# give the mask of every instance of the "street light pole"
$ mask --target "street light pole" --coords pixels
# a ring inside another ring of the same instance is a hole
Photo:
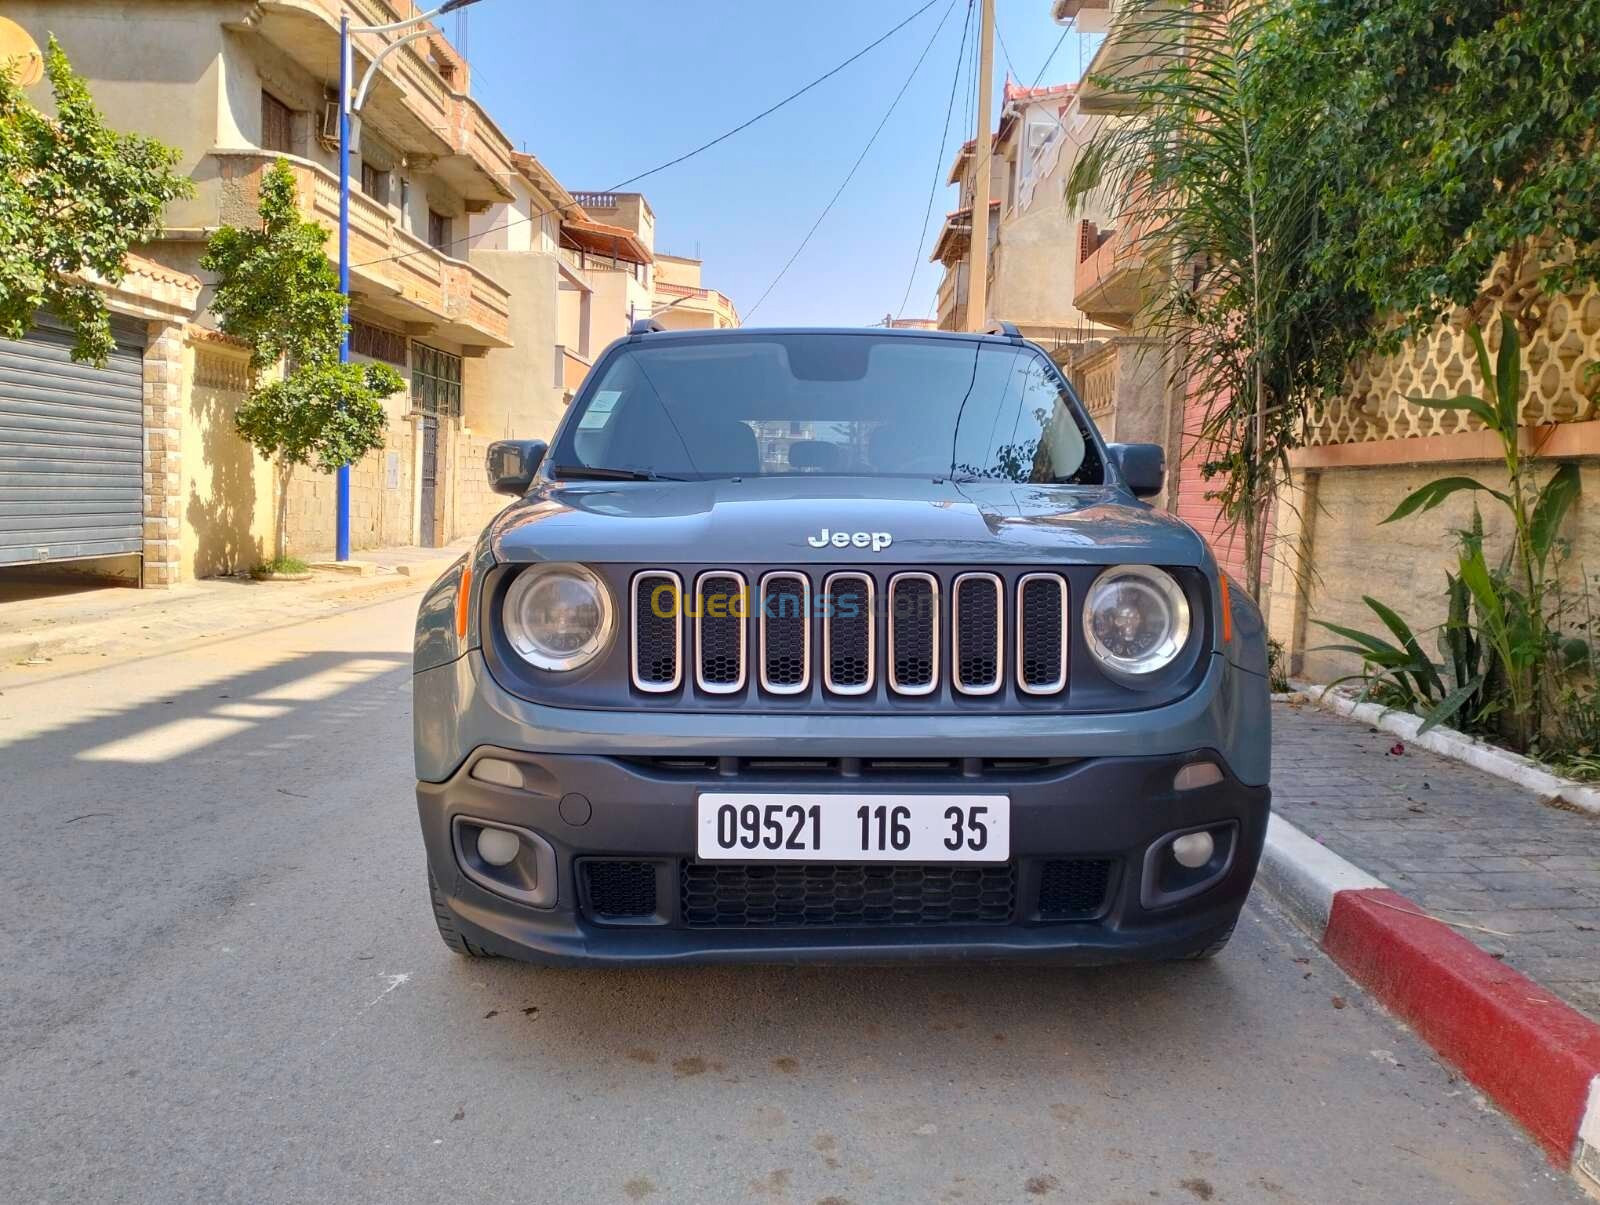
[[[344,325],[340,349],[340,363],[348,362],[350,354],[349,319],[350,269],[349,238],[351,109],[350,104],[350,78],[352,65],[349,18],[347,13],[341,15],[340,61],[339,238],[339,289],[345,300]],[[336,559],[341,562],[350,560],[350,466],[347,462],[338,468],[336,482]]]
[[[427,33],[426,25],[436,17],[467,6],[478,0],[449,0],[432,11],[384,25],[351,27],[348,12],[340,16],[339,149],[339,288],[345,299],[345,328],[340,350],[340,363],[350,361],[349,318],[350,275],[350,157],[355,141],[351,135],[359,132],[355,124],[372,82],[383,60],[390,54]],[[336,510],[336,560],[350,560],[350,464],[343,464],[337,471]],[[353,34],[397,33],[411,31],[386,45],[369,63],[358,88],[354,88]]]

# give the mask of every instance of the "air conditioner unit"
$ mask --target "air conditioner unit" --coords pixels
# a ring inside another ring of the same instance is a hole
[[[318,131],[318,140],[329,149],[337,149],[340,141],[340,106],[337,98],[324,101]]]

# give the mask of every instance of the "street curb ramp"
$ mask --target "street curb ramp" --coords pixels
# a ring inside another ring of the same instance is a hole
[[[1504,964],[1416,904],[1274,815],[1271,819],[1260,872],[1263,883],[1350,977],[1414,1031],[1535,1139],[1553,1165],[1572,1173],[1587,1191],[1600,1198],[1600,1027],[1533,981]]]

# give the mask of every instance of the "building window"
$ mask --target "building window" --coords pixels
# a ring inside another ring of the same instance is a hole
[[[413,343],[412,374],[412,399],[414,408],[422,413],[439,417],[458,417],[461,413],[461,395],[462,361],[460,357],[417,343]]]
[[[363,193],[378,203],[386,206],[389,198],[389,173],[363,161],[360,168],[360,186]]]
[[[428,244],[438,250],[447,251],[450,243],[451,223],[450,218],[430,208],[428,214]]]
[[[261,145],[264,149],[284,154],[293,154],[293,112],[289,107],[264,90],[261,94]]]
[[[407,362],[407,337],[400,333],[354,319],[350,325],[350,346],[352,352],[404,368]]]

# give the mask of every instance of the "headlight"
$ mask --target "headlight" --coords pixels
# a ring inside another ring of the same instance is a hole
[[[1127,674],[1141,675],[1155,672],[1170,664],[1184,648],[1190,631],[1190,610],[1182,588],[1171,575],[1155,567],[1136,565],[1110,568],[1099,575],[1085,598],[1083,628],[1092,654],[1108,669]]]
[[[571,671],[589,663],[605,649],[611,637],[614,614],[606,587],[594,573],[577,564],[546,564],[527,569],[513,581],[504,598],[502,616],[506,637],[516,652],[535,667],[553,671]]]

